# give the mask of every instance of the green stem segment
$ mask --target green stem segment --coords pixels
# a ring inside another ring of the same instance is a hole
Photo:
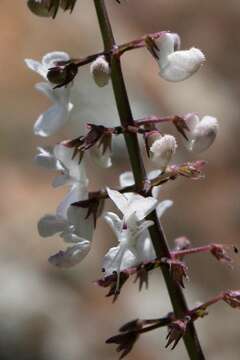
[[[121,124],[123,127],[134,125],[134,121],[131,110],[127,92],[121,68],[120,60],[117,56],[113,56],[111,64],[111,75],[114,94]],[[139,145],[137,135],[132,133],[124,134],[129,156],[137,190],[142,191],[147,178]],[[176,317],[181,319],[189,311],[183,294],[179,285],[173,281],[168,268],[164,267],[162,270]],[[104,44],[105,52],[117,47],[114,38],[110,21],[108,15],[104,0],[94,0],[95,6]],[[170,258],[171,256],[167,241],[162,228],[155,211],[149,215],[148,219],[153,221],[154,225],[149,230],[153,245],[158,258]],[[184,338],[185,345],[187,349],[190,360],[203,360],[205,359],[199,342],[195,328],[193,323],[190,323]]]

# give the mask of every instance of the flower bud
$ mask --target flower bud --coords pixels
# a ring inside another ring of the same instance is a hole
[[[159,75],[163,78],[168,81],[177,82],[182,81],[188,78],[192,75],[198,70],[205,60],[204,54],[197,48],[193,47],[188,50],[180,50],[180,39],[178,35],[173,33],[163,32],[159,39],[155,40],[155,44],[158,51],[155,50],[155,56],[159,64],[160,70]]]
[[[188,114],[184,119],[189,129],[189,138],[191,139],[189,149],[197,152],[201,152],[209,148],[215,140],[219,126],[217,118],[207,115],[200,120],[197,114]]]
[[[166,135],[162,136],[158,133],[158,135],[157,136],[156,132],[152,132],[146,141],[153,144],[150,147],[150,157],[153,162],[163,171],[165,170],[177,148],[177,144],[174,136],[170,135]]]
[[[90,69],[90,71],[93,77],[95,82],[99,87],[103,87],[108,84],[110,77],[110,72],[111,72],[109,64],[106,60],[104,56],[99,56],[96,60],[92,62]]]
[[[48,74],[47,72],[47,77],[50,82],[57,85],[57,87],[60,87],[68,84],[72,81],[73,81],[78,71],[78,66],[73,63],[71,63],[65,66],[57,66],[49,69]]]
[[[55,17],[58,9],[59,1],[53,0],[28,0],[27,4],[29,9],[31,10],[31,12],[38,16],[43,17]]]

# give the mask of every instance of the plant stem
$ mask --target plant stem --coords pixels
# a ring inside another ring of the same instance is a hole
[[[124,127],[135,124],[132,114],[126,88],[121,68],[120,58],[113,55],[111,65],[111,75],[114,94],[121,124]],[[145,182],[147,178],[141,154],[137,136],[138,135],[132,133],[130,134],[124,134],[133,173],[137,190],[140,191],[143,189]],[[183,294],[179,285],[173,281],[168,268],[164,267],[162,270],[174,310],[176,318],[182,318],[189,311]],[[104,0],[94,0],[96,10],[105,49],[103,50],[108,51],[117,47],[114,38],[110,22]],[[153,221],[154,225],[150,227],[149,231],[157,257],[161,259],[162,257],[171,258],[170,251],[162,228],[157,216],[156,210],[149,215],[148,219]],[[193,323],[190,323],[184,339],[185,345],[187,349],[190,360],[205,360]]]

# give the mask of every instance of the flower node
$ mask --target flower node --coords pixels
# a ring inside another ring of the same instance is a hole
[[[179,260],[174,259],[170,259],[164,258],[165,259],[161,259],[161,262],[168,265],[173,279],[175,281],[184,288],[184,279],[188,279],[187,271],[188,269],[185,263]]]
[[[224,292],[223,296],[223,300],[232,307],[235,308],[240,309],[240,290],[236,290],[238,291],[228,291]]]
[[[191,321],[191,317],[187,316],[185,318],[181,320],[177,320],[173,322],[169,325],[169,331],[167,337],[166,336],[167,341],[166,348],[172,345],[171,350],[173,350],[177,345],[181,338],[185,335],[187,328],[188,323]]]
[[[226,250],[226,246],[219,244],[214,244],[212,245],[211,246],[211,252],[214,257],[218,260],[225,263],[229,264],[231,267],[231,265],[233,261],[231,257],[227,254]]]

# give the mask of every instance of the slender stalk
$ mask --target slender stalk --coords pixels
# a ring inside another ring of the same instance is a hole
[[[122,73],[120,60],[119,57],[114,56],[111,65],[111,73],[113,89],[120,120],[123,127],[130,126],[135,124],[132,114],[126,88]],[[130,160],[134,177],[137,190],[140,191],[143,189],[146,178],[146,173],[141,154],[137,136],[138,135],[132,133],[130,134],[124,134]],[[94,2],[101,31],[105,49],[106,52],[117,47],[114,38],[110,22],[104,0],[94,0]],[[179,285],[172,280],[168,267],[162,269],[176,317],[181,318],[189,311],[183,294]],[[171,256],[164,233],[155,211],[147,217],[155,223],[149,230],[152,241],[158,258],[166,257],[171,259]],[[190,360],[201,360],[205,359],[195,330],[194,324],[190,323],[184,339],[185,345],[187,349]]]

